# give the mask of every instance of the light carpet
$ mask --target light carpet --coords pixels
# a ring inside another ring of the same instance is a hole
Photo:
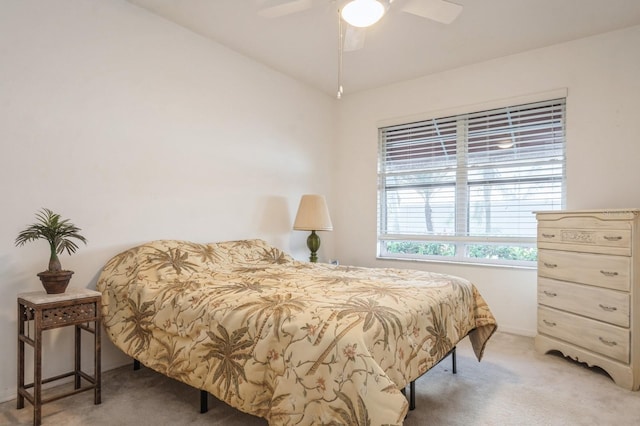
[[[488,343],[483,361],[477,363],[467,338],[458,347],[458,374],[451,374],[451,359],[446,359],[416,381],[416,409],[409,412],[404,424],[408,426],[448,425],[640,425],[640,392],[633,392],[617,387],[604,372],[553,354],[541,355],[534,352],[533,339],[499,332]],[[43,425],[83,426],[88,425],[194,425],[265,426],[267,421],[240,412],[209,396],[209,412],[199,414],[199,391],[144,368],[135,372],[130,365],[103,373],[102,405],[93,405],[93,393],[90,391],[43,405]],[[24,410],[16,410],[14,400],[0,404],[0,425],[32,425],[32,406],[26,401]]]

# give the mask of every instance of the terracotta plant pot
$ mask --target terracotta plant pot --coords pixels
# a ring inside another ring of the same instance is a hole
[[[40,279],[47,294],[60,294],[65,292],[72,275],[73,275],[74,271],[69,271],[65,270],[63,271],[55,272],[47,271],[41,272],[37,274]]]

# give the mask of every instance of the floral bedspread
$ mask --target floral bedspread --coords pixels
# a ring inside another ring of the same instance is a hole
[[[97,285],[103,296],[102,312],[107,333],[116,346],[148,367],[209,393],[244,412],[266,418],[270,425],[402,425],[408,407],[406,399],[399,390],[431,368],[468,334],[479,361],[485,344],[496,328],[496,323],[486,303],[471,283],[459,277],[411,270],[362,268],[300,262],[259,239],[206,244],[168,240],[161,240],[135,247],[116,256],[106,264]]]

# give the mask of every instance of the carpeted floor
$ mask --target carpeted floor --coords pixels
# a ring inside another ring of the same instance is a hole
[[[557,355],[539,355],[533,351],[533,339],[504,333],[496,333],[487,346],[484,359],[480,364],[475,360],[467,339],[458,346],[458,374],[451,375],[451,360],[445,360],[417,381],[417,409],[410,412],[405,422],[405,426],[446,425],[611,425],[622,426],[640,425],[640,392],[627,391],[615,385],[608,376],[598,369],[591,369]],[[93,392],[87,392],[43,405],[43,425],[137,425],[198,425],[263,426],[267,424],[264,420],[241,413],[209,396],[209,412],[199,414],[199,392],[145,368],[135,371],[129,366],[103,373],[103,403],[93,406]],[[0,404],[0,425],[32,425],[32,408],[28,402],[23,410],[15,410],[15,400]]]

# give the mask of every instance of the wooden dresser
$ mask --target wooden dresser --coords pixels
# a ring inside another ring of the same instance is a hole
[[[619,386],[632,390],[638,390],[640,386],[640,247],[639,225],[640,210],[626,209],[620,210],[537,212],[538,228],[537,238],[538,254],[538,333],[535,339],[536,350],[541,353],[556,350],[573,359],[605,370]]]

